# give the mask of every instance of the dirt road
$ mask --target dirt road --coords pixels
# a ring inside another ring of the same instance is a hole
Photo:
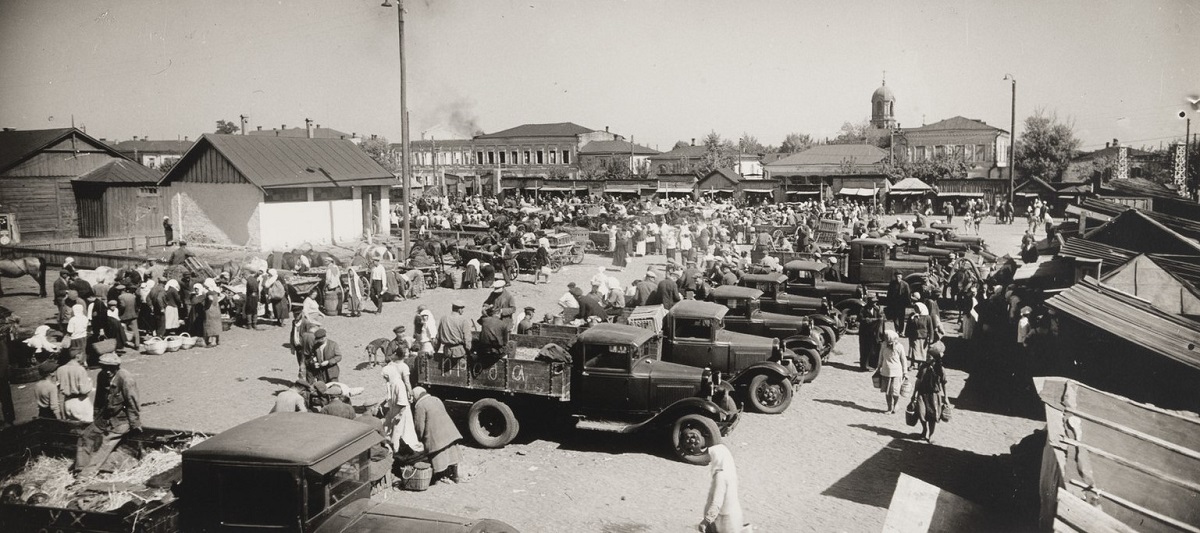
[[[949,396],[957,407],[953,421],[940,427],[931,445],[914,439],[918,430],[904,425],[903,416],[883,414],[883,396],[871,387],[869,374],[857,371],[857,337],[845,336],[816,381],[801,388],[788,411],[780,415],[747,414],[728,440],[736,461],[745,516],[760,531],[879,531],[899,473],[904,472],[1004,512],[1012,490],[1009,448],[1040,426],[1036,411],[1020,400],[997,369],[951,347],[948,359]],[[464,447],[466,483],[436,485],[425,493],[391,492],[383,497],[395,502],[455,514],[503,519],[522,531],[693,532],[706,498],[708,470],[669,460],[663,436],[616,435],[579,431],[546,434],[527,430],[511,445],[498,451]],[[297,363],[285,347],[286,331],[280,328],[254,332],[234,328],[223,336],[221,346],[157,356],[126,354],[124,365],[138,380],[146,425],[220,431],[268,412],[274,395],[296,377]],[[467,316],[476,316],[487,291],[435,289],[414,301],[386,304],[383,316],[326,319],[329,335],[343,347],[342,380],[368,389],[353,400],[357,407],[379,402],[385,391],[378,369],[365,368],[364,346],[375,337],[388,337],[394,324],[411,324],[418,303],[429,305],[438,318],[446,314],[453,299],[467,302]],[[585,284],[598,268],[611,262],[607,257],[588,255],[584,264],[566,268],[546,286],[520,282],[512,289],[520,306],[532,303],[540,314],[557,309],[552,303],[564,292],[567,280]],[[31,282],[7,282],[11,294],[0,301],[21,315],[27,328],[52,315],[49,300],[30,296]],[[983,229],[994,252],[1015,254],[1021,225],[997,227],[988,222]],[[662,265],[660,257],[633,258],[624,272],[609,272],[626,284],[644,273],[648,265]],[[18,398],[29,399],[32,385],[14,387]],[[31,416],[33,407],[21,405],[22,417]]]

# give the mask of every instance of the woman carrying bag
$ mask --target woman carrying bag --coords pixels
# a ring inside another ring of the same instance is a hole
[[[900,340],[899,335],[893,330],[888,329],[885,333],[885,339],[880,350],[880,366],[878,370],[880,377],[879,389],[885,394],[887,405],[887,413],[894,414],[900,397],[900,391],[908,363],[905,346]]]
[[[942,360],[944,348],[941,342],[936,342],[928,347],[929,360],[921,364],[916,379],[914,402],[916,407],[917,418],[922,427],[921,438],[931,443],[938,420],[949,420],[948,411],[948,404],[945,390],[946,386],[946,380]]]

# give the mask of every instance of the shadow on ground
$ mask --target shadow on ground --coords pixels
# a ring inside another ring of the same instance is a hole
[[[965,341],[957,337],[946,337],[941,340],[946,345],[945,367],[962,371],[968,375],[963,388],[951,402],[958,409],[1039,420],[1044,417],[1042,404],[1035,390],[1029,373],[1016,354],[1000,349],[988,348],[997,344],[983,339]]]

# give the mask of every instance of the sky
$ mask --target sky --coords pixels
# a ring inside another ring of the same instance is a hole
[[[665,152],[678,140],[700,139],[712,131],[733,140],[748,132],[764,144],[778,145],[791,131],[832,138],[844,122],[868,118],[871,95],[884,78],[896,96],[896,118],[904,128],[962,115],[1008,129],[1012,88],[1004,74],[1017,78],[1017,124],[1039,109],[1072,123],[1085,149],[1100,148],[1113,137],[1133,146],[1155,146],[1184,135],[1183,110],[1200,119],[1185,98],[1200,94],[1200,2],[1186,0],[839,1],[677,1],[409,0],[405,5],[405,48],[411,137],[445,137],[477,128],[489,133],[526,123],[570,122],[611,131]],[[38,129],[84,125],[90,135],[111,140],[195,138],[214,129],[216,120],[248,115],[251,127],[303,127],[305,118],[344,132],[401,139],[397,8],[384,9],[378,0],[296,1],[216,0],[189,2],[174,0],[0,0],[0,127]]]

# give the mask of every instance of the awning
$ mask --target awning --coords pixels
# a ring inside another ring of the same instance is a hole
[[[772,194],[774,190],[768,189],[744,189],[745,194],[746,193],[768,194]]]
[[[1015,196],[1024,197],[1037,197],[1041,195],[1038,193],[1026,192],[1018,192],[1014,193]]]
[[[629,193],[636,194],[640,192],[640,188],[636,185],[615,185],[605,184],[604,189],[604,193]]]
[[[1042,279],[1052,278],[1065,275],[1073,272],[1073,267],[1069,262],[1056,259],[1048,259],[1040,262],[1027,264],[1021,266],[1014,272],[1013,282],[1027,282]]]
[[[928,190],[896,190],[894,189],[888,192],[888,196],[921,196],[934,191]]]
[[[821,194],[820,191],[786,191],[786,195],[791,196],[818,196]]]
[[[734,191],[727,189],[706,189],[701,192],[704,194],[732,194]]]
[[[682,188],[684,187],[676,188],[666,188],[660,187],[656,189],[656,193],[664,193],[671,194],[669,193],[690,194],[693,192],[693,188]]]
[[[938,192],[937,195],[939,197],[960,197],[981,198],[985,196],[983,192]]]
[[[581,189],[587,189],[584,187],[562,186],[543,186],[538,190],[549,192],[568,192]]]
[[[845,196],[868,197],[873,197],[875,194],[875,189],[865,188],[854,188],[844,187],[838,191],[837,195]]]

